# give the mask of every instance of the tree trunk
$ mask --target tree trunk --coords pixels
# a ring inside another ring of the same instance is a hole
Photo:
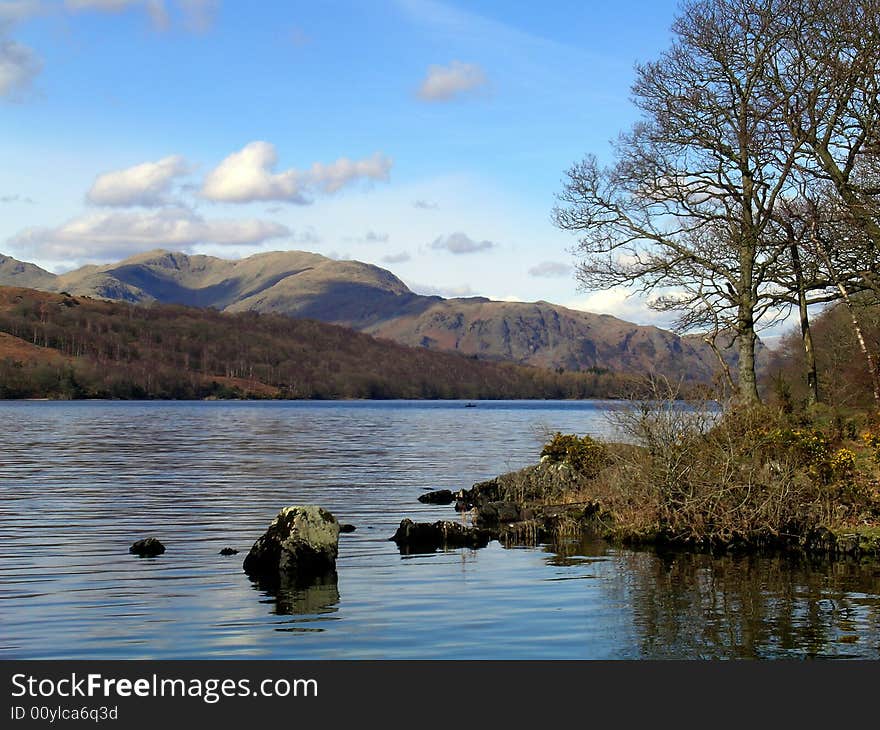
[[[867,369],[870,376],[875,405],[880,411],[880,377],[878,374],[875,359],[867,345],[860,323],[848,293],[842,285],[838,283],[838,288],[842,295],[849,312],[854,331],[861,350],[866,359]]]
[[[754,316],[755,300],[753,289],[754,248],[748,241],[742,241],[740,248],[740,261],[741,275],[736,334],[738,339],[739,358],[738,369],[738,400],[744,404],[756,404],[760,403],[757,385],[755,354],[756,337]],[[749,214],[747,227],[751,228],[751,219]]]
[[[828,271],[835,283],[848,310],[855,335],[866,362],[868,373],[870,378],[875,405],[880,411],[880,377],[878,373],[874,356],[868,347],[858,318],[847,288],[837,275],[830,257],[823,243],[816,230],[814,225],[811,234],[816,249],[823,259]]]
[[[801,264],[798,246],[794,244],[790,247],[798,294],[798,304],[801,332],[805,356],[808,391],[808,401],[810,405],[814,405],[820,401],[818,381],[818,373],[815,352],[810,325],[806,294],[804,286]]]
[[[740,402],[747,404],[754,404],[761,403],[757,388],[757,381],[755,365],[755,346],[757,338],[752,327],[751,332],[739,332],[739,366],[738,370],[739,380],[738,389]]]

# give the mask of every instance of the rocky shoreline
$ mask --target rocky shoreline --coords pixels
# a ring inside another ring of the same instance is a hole
[[[733,552],[767,550],[794,551],[810,555],[844,558],[880,558],[880,528],[873,526],[831,529],[822,525],[799,536],[780,536],[757,543],[750,543],[740,540],[709,544],[693,541],[676,541],[661,533],[634,533],[625,529],[617,515],[605,508],[599,499],[587,497],[589,481],[567,464],[543,459],[540,463],[475,484],[472,488],[452,493],[445,489],[419,496],[419,502],[431,504],[453,504],[456,512],[469,514],[469,525],[451,521],[417,523],[405,518],[392,538],[402,552],[418,552],[465,547],[479,548],[496,539],[503,544],[537,544],[555,542],[561,538],[586,536],[626,545],[647,545]]]

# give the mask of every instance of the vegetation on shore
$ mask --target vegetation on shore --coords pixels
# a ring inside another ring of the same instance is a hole
[[[251,312],[233,314],[176,305],[135,305],[0,286],[0,398],[101,398],[134,399],[270,398],[308,399],[333,398],[426,398],[589,398],[618,396],[629,380],[609,371],[558,372],[409,347],[322,322]]]
[[[555,524],[571,527],[573,522],[615,541],[660,543],[709,549],[777,547],[880,554],[880,419],[861,412],[844,415],[821,408],[796,411],[765,405],[732,406],[722,414],[699,404],[682,406],[671,389],[654,399],[638,401],[613,411],[610,415],[624,443],[601,443],[589,437],[555,434],[545,446],[540,464],[474,487],[474,502],[482,491],[492,502],[509,500],[540,514],[550,505]]]

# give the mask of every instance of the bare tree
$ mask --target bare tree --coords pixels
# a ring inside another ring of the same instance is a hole
[[[800,141],[799,165],[807,176],[824,185],[830,185],[849,214],[851,224],[859,227],[875,247],[880,247],[880,109],[880,0],[798,0],[786,4],[775,17],[776,24],[786,31],[786,38],[767,69],[767,92],[769,100],[779,108],[790,139]]]
[[[679,329],[730,327],[739,348],[738,395],[741,402],[759,401],[755,369],[756,325],[774,313],[776,285],[767,277],[787,249],[775,237],[766,235],[779,199],[790,192],[791,178],[800,150],[800,141],[782,121],[781,100],[766,93],[767,69],[786,42],[790,30],[777,13],[789,0],[693,0],[685,3],[673,26],[674,43],[657,61],[638,66],[632,93],[643,119],[618,140],[615,163],[605,169],[591,156],[571,168],[553,216],[558,227],[579,234],[579,278],[586,287],[630,286],[641,292],[659,292],[653,306],[680,312]]]

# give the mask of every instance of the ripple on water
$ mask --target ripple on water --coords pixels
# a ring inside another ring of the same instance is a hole
[[[0,419],[7,425],[0,463],[0,613],[0,656],[28,658],[586,658],[792,656],[880,657],[880,575],[876,566],[800,564],[772,559],[667,555],[611,549],[600,543],[573,544],[555,552],[548,548],[506,549],[494,542],[485,550],[402,556],[388,539],[403,516],[422,520],[457,519],[450,509],[417,502],[424,489],[457,489],[532,462],[547,431],[609,434],[602,403],[544,402],[491,402],[466,410],[456,402],[235,403],[44,403],[0,402]],[[282,505],[317,502],[359,529],[340,538],[339,583],[272,595],[249,581],[240,569],[243,556]],[[126,551],[135,538],[157,535],[169,549],[160,558],[137,558]],[[235,557],[218,556],[224,546],[242,551]]]

